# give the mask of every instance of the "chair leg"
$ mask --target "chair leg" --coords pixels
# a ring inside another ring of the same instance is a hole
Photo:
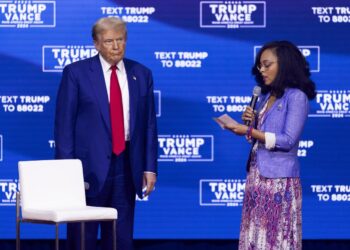
[[[20,194],[18,191],[16,194],[16,250],[20,250],[20,210]]]
[[[20,250],[20,224],[17,220],[16,225],[16,250]]]
[[[116,250],[117,250],[117,246],[116,235],[117,231],[116,226],[116,220],[113,220],[113,249]]]
[[[84,250],[85,248],[85,223],[83,222],[81,222],[81,250]]]
[[[59,233],[58,231],[59,229],[59,224],[58,223],[54,224],[56,225],[56,234],[55,245],[55,249],[58,250],[59,250],[59,235],[58,237]]]

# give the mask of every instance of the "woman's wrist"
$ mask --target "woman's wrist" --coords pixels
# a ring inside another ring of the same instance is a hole
[[[252,136],[253,126],[251,125],[247,128],[246,135],[249,140],[253,137]]]

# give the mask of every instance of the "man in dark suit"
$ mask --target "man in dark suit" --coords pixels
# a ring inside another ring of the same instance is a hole
[[[57,97],[55,128],[56,158],[60,159],[75,158],[81,159],[83,164],[86,187],[87,205],[113,207],[118,210],[117,235],[118,249],[127,250],[133,249],[132,245],[135,199],[136,194],[140,197],[146,196],[153,191],[156,180],[157,168],[157,131],[153,89],[153,80],[151,71],[139,63],[124,58],[127,35],[125,23],[119,19],[111,17],[99,19],[93,27],[92,32],[95,47],[99,54],[91,58],[70,64],[64,70]],[[86,223],[86,249],[96,249],[98,226],[101,226],[101,249],[111,249],[112,241],[112,225],[107,223]],[[69,249],[79,249],[79,225],[69,224],[67,230],[67,238]]]

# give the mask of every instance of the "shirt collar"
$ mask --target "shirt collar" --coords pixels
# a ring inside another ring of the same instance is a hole
[[[113,66],[107,62],[102,56],[103,55],[99,54],[99,57],[104,74],[105,73],[109,71],[111,66]],[[125,66],[123,60],[121,60],[117,63],[116,67],[117,65],[117,70],[121,72],[125,72]]]

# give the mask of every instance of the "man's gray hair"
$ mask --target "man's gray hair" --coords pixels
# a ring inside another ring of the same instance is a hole
[[[125,40],[127,37],[127,31],[126,24],[122,19],[115,17],[104,17],[99,19],[98,19],[92,28],[92,37],[94,41],[97,41],[98,37],[97,36],[107,30],[115,30],[119,31],[121,30],[125,32]]]

